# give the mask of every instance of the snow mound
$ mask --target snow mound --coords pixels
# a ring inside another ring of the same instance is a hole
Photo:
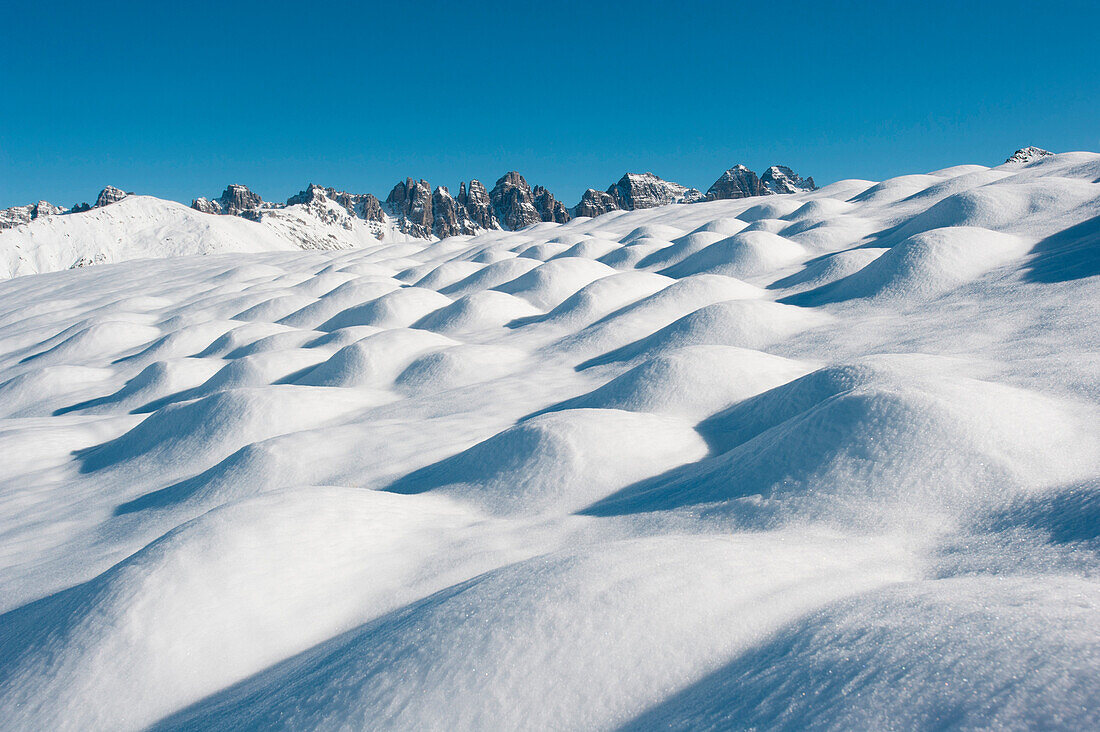
[[[161,717],[286,656],[304,650],[346,627],[387,611],[439,585],[432,572],[446,576],[448,567],[432,557],[457,543],[456,533],[470,520],[460,508],[435,500],[340,488],[312,489],[272,494],[208,513],[168,534],[88,584],[47,599],[51,625],[28,634],[5,639],[7,698],[19,701],[8,718],[10,724],[116,728],[151,724]],[[122,673],[104,673],[114,659],[127,659]],[[45,675],[43,667],[54,653],[59,659]],[[420,538],[425,530],[437,537],[426,545]],[[275,595],[281,600],[273,614],[270,600]]]
[[[330,331],[360,325],[369,325],[382,328],[392,328],[407,327],[428,314],[451,304],[451,299],[432,290],[416,287],[406,287],[395,290],[368,302],[346,309],[318,326],[317,330]]]
[[[110,468],[147,465],[157,463],[172,466],[165,471],[170,474],[219,461],[244,445],[274,436],[322,424],[350,411],[367,405],[366,400],[344,392],[309,389],[290,385],[226,390],[193,401],[162,407],[125,434],[81,455],[81,472],[92,472]]]
[[[911,569],[897,566],[896,551],[873,541],[838,542],[824,538],[785,543],[783,536],[755,538],[675,535],[606,543],[597,550],[578,547],[507,566],[356,629],[336,643],[319,648],[246,684],[168,720],[167,728],[200,728],[211,724],[316,727],[336,718],[352,726],[498,728],[614,728],[641,713],[668,689],[681,687],[695,677],[694,669],[714,656],[725,657],[756,645],[757,639],[807,608],[908,577]],[[484,684],[496,692],[471,696],[461,691]],[[587,670],[582,676],[572,672],[579,664]]]
[[[542,313],[536,307],[514,295],[498,291],[489,290],[470,293],[459,298],[452,303],[425,316],[415,323],[413,327],[443,333],[459,333],[465,331],[500,327],[519,318],[529,317]]]
[[[45,350],[22,359],[22,363],[33,361],[35,366],[40,367],[57,364],[94,362],[110,359],[111,354],[126,353],[146,344],[162,335],[161,331],[156,327],[124,321],[106,320],[83,327],[68,335],[61,341]]]
[[[418,287],[436,290],[446,287],[475,274],[485,267],[475,262],[458,261],[450,261],[433,268],[425,275],[413,284]]]
[[[721,234],[724,238],[738,233],[748,225],[747,221],[740,218],[732,217],[724,217],[712,220],[698,227],[693,233],[700,233],[704,232]]]
[[[710,245],[660,273],[676,278],[705,273],[720,274],[743,278],[770,272],[800,261],[806,257],[805,249],[783,237],[763,231],[753,231],[740,233]]]
[[[738,279],[724,276],[707,274],[683,278],[649,296],[616,310],[573,335],[565,337],[557,347],[573,352],[603,352],[629,343],[705,305],[735,298],[757,298],[762,296],[763,291]]]
[[[585,326],[610,313],[657,292],[672,284],[674,280],[660,275],[643,272],[622,272],[600,278],[582,287],[545,315],[514,320],[516,326],[534,322],[551,323],[559,326],[577,328]]]
[[[705,454],[705,444],[688,424],[676,419],[616,410],[584,409],[545,414],[523,422],[455,456],[410,474],[388,488],[399,493],[437,492],[446,494],[489,513],[501,515],[573,511],[645,476],[658,473]]]
[[[540,260],[525,258],[514,258],[502,260],[489,264],[477,272],[459,281],[440,290],[442,294],[455,298],[493,288],[511,281],[540,266]]]
[[[321,364],[296,379],[296,383],[304,385],[337,387],[360,386],[384,387],[389,385],[413,359],[427,351],[454,346],[457,342],[442,335],[425,330],[407,329],[394,329],[380,332],[362,339],[342,348]]]
[[[687,257],[718,241],[727,238],[727,235],[711,231],[697,231],[681,237],[667,246],[645,257],[638,262],[637,267],[667,267],[675,264]]]
[[[780,219],[798,210],[803,204],[795,198],[779,198],[754,204],[737,214],[737,218],[750,224],[765,220]]]
[[[698,345],[675,349],[646,361],[589,393],[566,401],[547,410],[590,408],[613,409],[667,414],[698,420],[737,402],[803,375],[811,369],[799,362],[758,351],[729,346]]]
[[[1020,579],[957,578],[924,582],[877,591],[861,602],[846,601],[797,623],[760,648],[727,665],[633,721],[626,729],[725,729],[731,717],[747,728],[880,728],[897,724],[908,728],[959,727],[1043,728],[1055,720],[1069,728],[1093,728],[1100,720],[1093,706],[1079,702],[1100,667],[1093,660],[1100,656],[1096,635],[1077,632],[1100,620],[1100,598],[1093,583],[1068,578]],[[960,675],[961,683],[944,683],[943,672],[947,668]],[[1035,610],[1049,619],[1043,623],[1030,622]]]
[[[601,257],[598,261],[608,266],[618,269],[629,269],[639,266],[642,261],[658,252],[671,246],[672,242],[666,239],[651,237],[645,237],[633,240]]]
[[[803,270],[779,280],[769,285],[769,289],[787,289],[791,288],[810,289],[824,286],[858,272],[889,250],[885,248],[863,247],[824,256],[807,262]]]
[[[674,474],[644,482],[592,508],[597,514],[659,510],[677,506],[709,504],[751,525],[770,525],[808,514],[839,524],[881,528],[883,522],[932,526],[984,504],[1080,478],[1096,467],[1100,452],[1080,431],[1089,418],[1060,402],[1001,385],[961,378],[931,378],[915,383],[899,381],[896,368],[905,361],[900,357],[884,364],[826,368],[738,404],[699,427],[719,454]]]
[[[396,388],[413,393],[421,393],[456,388],[490,380],[515,372],[526,358],[526,353],[518,349],[496,346],[468,344],[455,346],[421,356],[408,365],[396,379]]]
[[[315,301],[294,312],[277,319],[280,324],[300,328],[313,328],[335,317],[340,313],[356,305],[372,301],[399,289],[399,283],[389,278],[381,279],[370,277],[362,277],[342,284],[321,296]]]
[[[801,304],[817,304],[859,297],[886,299],[925,299],[937,296],[1024,256],[1030,250],[1030,244],[1016,236],[974,227],[949,227],[920,233],[887,250],[861,269],[820,289],[790,298],[790,302]]]
[[[544,310],[552,309],[583,286],[599,278],[614,274],[616,270],[599,262],[581,258],[572,257],[563,259],[555,259],[545,263],[513,280],[495,287],[494,289],[525,299],[537,308]]]
[[[153,405],[163,405],[169,398],[186,393],[206,382],[225,365],[222,361],[214,359],[192,358],[174,358],[174,359],[155,361],[144,368],[117,391],[109,395],[71,405],[58,410],[59,415],[79,410],[88,413],[102,413],[121,410],[137,413],[153,411]]]
[[[754,349],[759,349],[783,340],[801,331],[828,323],[830,318],[824,313],[772,302],[756,300],[736,300],[715,303],[696,310],[648,336],[578,365],[579,369],[621,361],[628,361],[643,356],[653,356],[665,351],[689,345],[723,345]]]

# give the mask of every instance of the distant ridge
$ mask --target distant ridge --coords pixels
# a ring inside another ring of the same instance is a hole
[[[672,204],[800,192],[815,189],[813,177],[803,179],[786,166],[772,166],[760,177],[741,164],[727,170],[704,195],[696,189],[665,180],[652,173],[627,173],[604,191],[589,188],[575,206],[568,208],[542,185],[531,186],[521,174],[513,170],[498,179],[491,190],[476,179],[460,182],[457,197],[445,186],[432,187],[426,180],[409,178],[398,182],[383,201],[371,193],[351,193],[313,184],[283,203],[265,201],[243,184],[230,184],[217,198],[195,197],[190,207],[211,215],[234,215],[258,222],[267,211],[313,202],[319,195],[342,206],[351,216],[376,223],[393,222],[400,232],[419,238],[441,238],[490,230],[517,230],[539,222],[565,223],[580,216],[594,217],[613,211],[628,211]],[[43,201],[0,211],[0,230],[24,224],[41,216],[81,212],[118,202],[129,194],[109,185],[101,191],[94,206],[84,203],[66,209]],[[731,175],[747,178],[752,185],[728,185]]]

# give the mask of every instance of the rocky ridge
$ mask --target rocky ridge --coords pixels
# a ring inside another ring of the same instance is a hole
[[[54,205],[44,200],[36,203],[13,207],[0,211],[0,229],[12,228],[29,222],[42,216],[65,213],[66,209]]]
[[[1028,146],[1018,150],[1004,162],[1007,164],[1014,163],[1029,163],[1055,154],[1047,150],[1033,146]]]
[[[355,218],[371,223],[378,237],[383,237],[381,224],[386,224],[406,235],[427,239],[476,234],[488,230],[516,230],[544,222],[566,223],[577,217],[595,217],[614,211],[630,211],[667,205],[795,193],[817,190],[813,177],[802,178],[787,166],[773,165],[760,175],[740,163],[724,171],[705,193],[650,173],[627,173],[605,190],[587,189],[574,207],[568,208],[543,186],[531,186],[519,172],[510,171],[497,180],[491,191],[477,179],[460,182],[457,197],[445,186],[432,187],[426,180],[409,178],[397,183],[383,202],[370,193],[352,193],[312,184],[283,203],[267,202],[243,184],[230,184],[218,198],[195,198],[190,207],[206,214],[238,216],[256,221],[287,207],[301,207],[321,221],[350,229]],[[67,210],[44,201],[0,210],[0,229],[16,227],[41,216],[75,213],[110,205],[130,195],[112,185],[101,190],[94,207],[84,203]],[[1005,163],[1023,164],[1054,154],[1031,145],[1016,151]]]

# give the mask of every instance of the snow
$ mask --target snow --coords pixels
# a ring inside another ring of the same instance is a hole
[[[1100,301],[1100,154],[1025,152],[1000,167],[965,165],[883,181],[849,180],[794,194],[665,206],[430,242],[291,206],[255,222],[136,195],[85,213],[45,216],[1,232],[0,363],[0,724],[5,729],[399,729],[1092,728],[1100,724],[1100,394],[1096,303]]]

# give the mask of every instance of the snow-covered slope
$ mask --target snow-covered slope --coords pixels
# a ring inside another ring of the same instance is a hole
[[[390,244],[413,240],[385,222],[368,222],[348,215],[346,209],[327,199],[313,206],[299,205],[264,212],[261,223],[232,216],[219,216],[203,213],[177,203],[147,196],[129,195],[116,202],[79,213],[41,216],[14,228],[0,230],[0,278],[55,271],[69,268],[147,258],[157,258],[230,252],[250,253],[302,249],[345,249],[378,243],[380,236]]]
[[[1100,212],[1100,154],[1067,153],[874,181],[845,180],[814,191],[666,206],[433,241],[396,241],[292,205],[257,223],[134,196],[88,213],[45,217],[16,228],[21,246],[11,274],[66,267],[89,252],[146,259],[0,281],[0,705],[3,729],[675,729],[1094,728],[1100,725]],[[294,239],[307,223],[319,239]]]

